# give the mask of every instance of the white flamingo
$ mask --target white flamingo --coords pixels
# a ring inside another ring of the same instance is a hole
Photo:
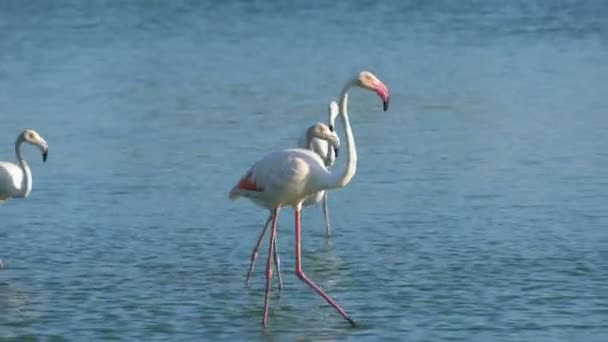
[[[3,161],[0,161],[0,204],[5,201],[11,198],[27,198],[32,189],[32,175],[29,167],[26,161],[21,157],[21,145],[25,142],[37,146],[41,150],[43,162],[46,161],[48,153],[48,146],[45,140],[35,131],[30,129],[25,129],[18,137],[15,143],[15,149],[17,160],[17,164]],[[1,259],[0,261],[0,269],[4,267]]]
[[[355,143],[348,117],[347,109],[348,93],[351,87],[358,86],[368,90],[375,91],[382,99],[384,106],[384,110],[388,110],[389,90],[379,79],[369,72],[363,71],[345,84],[340,97],[340,112],[344,127],[344,131],[347,142],[347,164],[338,172],[330,172],[320,157],[312,151],[304,149],[290,149],[279,151],[269,154],[256,162],[230,191],[229,198],[234,200],[240,197],[245,197],[250,199],[255,203],[272,211],[272,228],[269,240],[269,248],[266,266],[266,284],[262,323],[263,327],[267,327],[270,294],[272,278],[272,259],[276,240],[278,216],[280,208],[284,206],[293,206],[295,214],[295,274],[321,296],[354,327],[355,323],[341,307],[335,302],[303,272],[301,262],[301,215],[302,202],[309,196],[319,191],[343,187],[348,184],[356,172],[357,158]]]
[[[315,129],[315,124],[307,129],[299,140],[299,147],[310,150],[318,154],[323,160],[326,167],[330,167],[334,163],[338,153],[338,148],[330,148],[330,144],[324,139],[317,138],[313,135],[311,130]],[[323,211],[326,228],[326,234],[330,236],[330,229],[327,191],[323,190],[309,196],[303,201],[302,206],[307,207],[319,203],[322,199],[323,203]],[[266,231],[272,220],[272,209],[253,250],[251,256],[250,266],[246,278],[246,286],[248,287],[251,276],[254,269],[254,265],[258,255],[258,251]],[[331,101],[328,107],[329,119],[328,118],[329,125],[328,129],[333,132],[335,124],[335,120],[339,112],[338,104],[334,101]],[[277,244],[275,239],[275,248],[273,258],[276,269],[279,285],[279,290],[283,289],[283,283],[280,268],[280,262]]]
[[[31,129],[25,129],[18,137],[15,143],[15,149],[17,160],[17,164],[8,162],[0,161],[0,202],[13,198],[24,198],[28,197],[32,189],[32,175],[29,167],[26,161],[21,157],[21,145],[25,142],[36,146],[41,150],[43,162],[46,161],[48,153],[48,146],[45,140],[35,131]]]
[[[314,138],[309,141],[309,140],[305,131],[299,140],[299,148],[309,149],[316,153],[321,157],[328,168],[332,166],[338,156],[338,149],[331,149],[326,141]],[[331,236],[331,231],[328,206],[328,191],[322,190],[312,195],[305,199],[302,205],[305,207],[310,206],[323,200],[323,211],[326,230],[326,235]],[[331,101],[328,107],[328,121],[330,131],[335,131],[335,120],[339,112],[338,104],[334,101]]]

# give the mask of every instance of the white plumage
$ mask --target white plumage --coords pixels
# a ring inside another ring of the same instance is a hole
[[[32,189],[32,176],[31,171],[27,163],[21,156],[21,145],[25,142],[36,146],[41,150],[43,158],[43,162],[45,162],[48,154],[48,146],[45,140],[35,131],[30,129],[25,129],[18,137],[15,143],[15,151],[17,159],[17,164],[0,160],[0,202],[4,201],[10,198],[24,198],[28,197]]]

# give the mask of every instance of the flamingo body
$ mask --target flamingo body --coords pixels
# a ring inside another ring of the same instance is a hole
[[[33,184],[29,181],[24,190],[22,186],[24,176],[31,179],[31,172],[28,167],[24,172],[18,165],[8,162],[0,161],[0,202],[12,198],[24,198],[29,196]]]
[[[249,198],[258,205],[267,209],[271,209],[280,206],[295,206],[302,202],[302,199],[322,189],[323,178],[330,175],[321,158],[312,151],[303,149],[289,149],[269,154],[255,163],[228,196],[233,200],[241,196]],[[253,184],[255,188],[244,188],[241,184]]]

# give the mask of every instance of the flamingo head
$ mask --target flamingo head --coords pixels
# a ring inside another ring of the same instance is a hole
[[[359,86],[365,89],[370,90],[376,92],[381,99],[383,103],[383,107],[384,111],[388,111],[390,94],[388,87],[374,75],[370,72],[366,71],[361,71],[357,79],[357,82]]]
[[[22,132],[20,138],[21,140],[36,146],[40,149],[42,154],[43,162],[46,162],[48,154],[48,147],[47,143],[35,130],[31,129],[27,129]]]
[[[333,147],[336,153],[336,157],[340,144],[340,140],[338,136],[330,127],[323,123],[319,122],[310,127],[308,130],[308,140],[310,141],[314,138],[316,138],[327,141],[329,145]]]

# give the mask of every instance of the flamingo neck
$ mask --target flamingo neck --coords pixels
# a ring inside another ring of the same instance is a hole
[[[22,171],[23,175],[22,181],[20,187],[20,193],[19,195],[23,197],[27,197],[31,191],[32,187],[31,175],[31,171],[26,161],[22,158],[21,153],[21,146],[24,141],[22,137],[19,137],[15,144],[15,150],[18,164]]]
[[[335,114],[330,110],[328,116],[328,123],[330,126],[331,127],[335,127],[335,121],[337,117],[337,115],[333,115]],[[346,101],[347,103],[347,100]]]
[[[340,111],[339,116],[340,114],[344,129],[344,133],[347,141],[346,150],[347,159],[346,164],[339,172],[332,173],[332,175],[328,183],[328,188],[338,188],[346,186],[351,180],[356,173],[357,161],[357,153],[354,138],[348,116],[347,106],[348,108],[348,91],[356,84],[357,80],[353,79],[346,83],[341,93],[339,105]]]
[[[313,127],[315,126],[311,126],[306,132],[306,143],[305,141],[306,148],[312,151],[314,151],[313,145],[313,141],[315,138],[313,134]]]

